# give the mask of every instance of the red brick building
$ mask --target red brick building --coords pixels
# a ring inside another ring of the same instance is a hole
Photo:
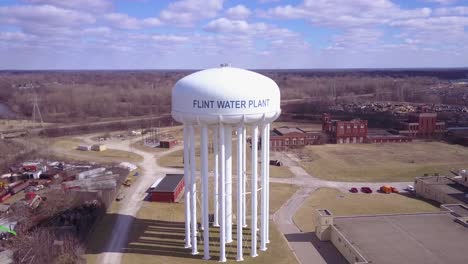
[[[365,143],[367,139],[368,129],[368,124],[367,120],[355,119],[348,121],[335,120],[331,120],[330,114],[325,113],[322,117],[322,130],[329,135],[330,142],[337,144],[348,144]]]
[[[183,181],[184,175],[182,174],[167,174],[159,183],[156,187],[150,189],[150,197],[151,201],[164,202],[175,202],[184,188],[184,179]]]
[[[282,151],[307,145],[313,145],[320,144],[321,133],[317,132],[305,131],[299,128],[286,127],[274,128],[270,133],[270,151]]]
[[[399,134],[404,135],[410,137],[431,137],[441,135],[445,132],[446,128],[445,127],[445,122],[437,122],[437,113],[420,112],[418,113],[411,113],[409,116],[407,121],[400,123],[400,127]]]
[[[369,129],[371,130],[368,130],[367,143],[401,143],[412,142],[412,138],[401,135],[398,135],[392,134],[384,130],[373,129]]]

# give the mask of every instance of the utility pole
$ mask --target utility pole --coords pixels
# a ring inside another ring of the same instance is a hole
[[[37,118],[39,122],[40,120],[40,126],[43,127],[43,119],[40,111],[39,104],[39,100],[36,93],[34,93],[33,98],[33,105],[32,122],[35,123],[38,121],[36,120]]]

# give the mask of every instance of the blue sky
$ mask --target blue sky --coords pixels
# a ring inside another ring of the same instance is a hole
[[[227,62],[235,66],[247,68],[374,68],[446,67],[468,67],[468,0],[414,0],[410,1],[380,0],[174,0],[0,0],[0,69],[195,69],[213,67]]]

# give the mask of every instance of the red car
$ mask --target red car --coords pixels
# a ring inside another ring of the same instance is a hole
[[[361,187],[361,192],[364,193],[371,194],[372,192],[371,188],[369,187]]]
[[[358,193],[358,189],[356,187],[352,187],[349,191],[349,192],[354,193]]]

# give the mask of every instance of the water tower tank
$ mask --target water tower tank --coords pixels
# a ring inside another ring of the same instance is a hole
[[[185,201],[185,248],[192,248],[192,254],[198,254],[197,241],[198,237],[197,196],[201,196],[201,228],[203,232],[204,259],[210,259],[210,228],[215,228],[219,228],[219,261],[226,262],[226,244],[233,242],[232,219],[236,218],[237,238],[237,261],[243,260],[243,228],[249,229],[251,245],[250,256],[257,257],[257,232],[260,236],[259,250],[265,251],[269,238],[269,140],[270,123],[280,115],[280,92],[278,86],[272,79],[252,71],[222,65],[221,67],[196,72],[185,77],[178,81],[172,90],[172,117],[184,125],[184,159]],[[212,194],[209,193],[208,170],[208,147],[213,145],[213,155],[214,189]],[[200,147],[200,155],[201,195],[196,188],[196,167],[195,150]],[[236,136],[237,154],[236,170],[232,166],[232,152],[233,130]],[[250,213],[250,225],[247,221],[246,198],[249,194],[251,196]],[[210,212],[209,203],[210,196],[213,200],[213,227],[209,225]],[[247,144],[251,147],[250,165],[247,169]],[[234,197],[232,192],[233,180],[237,182],[237,193]],[[237,211],[232,210],[232,197],[237,199]],[[195,132],[200,130],[200,141],[195,141]],[[251,179],[247,180],[247,171],[250,171]],[[247,131],[251,133],[247,141]],[[260,199],[260,208],[257,207]]]

